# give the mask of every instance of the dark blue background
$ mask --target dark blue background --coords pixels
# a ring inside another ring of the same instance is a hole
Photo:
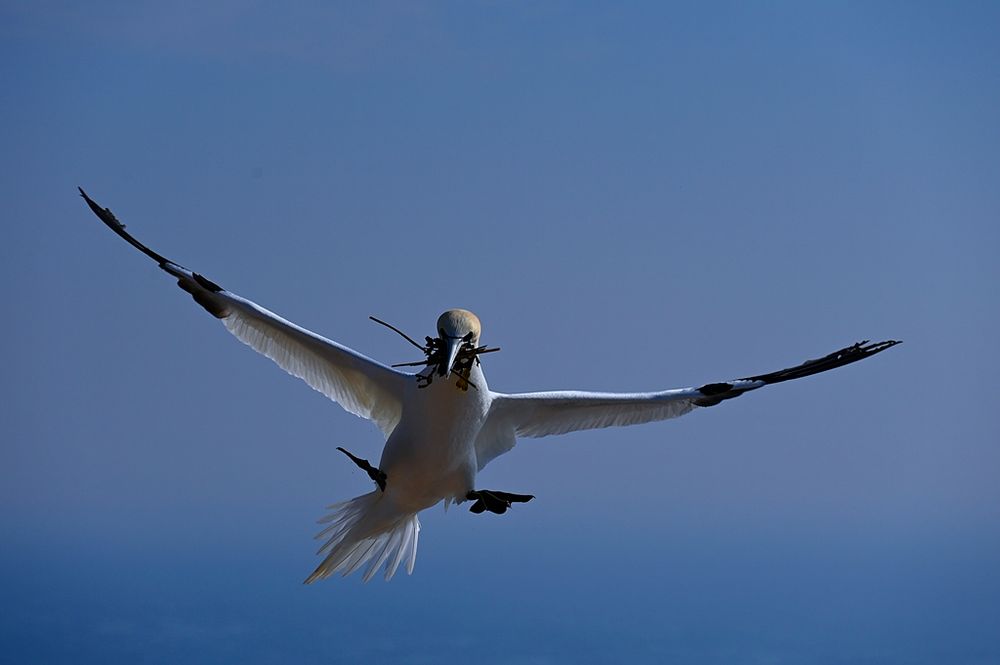
[[[35,2],[0,7],[0,189],[3,195],[0,468],[0,659],[10,662],[387,662],[1000,663],[1000,509],[996,350],[1000,183],[1000,12],[992,3],[382,3],[375,5],[107,2],[76,5]],[[414,359],[403,341],[365,319],[373,313],[420,337],[445,307],[470,307],[484,320],[484,342],[504,348],[484,361],[491,388],[504,391],[548,389],[643,390],[694,385],[783,367],[865,338],[903,338],[906,344],[856,366],[764,391],[667,423],[526,442],[485,469],[481,484],[539,497],[501,518],[427,510],[415,574],[364,585],[356,578],[301,585],[317,562],[312,537],[324,505],[367,491],[371,484],[334,447],[378,459],[381,435],[235,342],[149,262],[103,228],[74,193],[81,184],[155,249],[291,319],[388,363]]]

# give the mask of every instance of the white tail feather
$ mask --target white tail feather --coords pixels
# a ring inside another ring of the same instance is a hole
[[[350,574],[369,563],[363,579],[368,582],[380,568],[385,564],[385,579],[390,580],[405,559],[407,572],[412,573],[415,562],[420,524],[416,513],[401,514],[380,490],[329,506],[332,512],[318,521],[328,525],[315,537],[327,539],[317,553],[327,556],[304,582],[308,584],[338,572],[345,576]]]

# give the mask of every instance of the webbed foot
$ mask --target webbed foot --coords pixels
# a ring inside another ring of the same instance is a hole
[[[470,508],[470,512],[477,514],[482,513],[487,510],[496,514],[503,514],[511,507],[512,503],[525,503],[534,498],[534,495],[517,494],[499,491],[487,490],[475,490],[468,493],[465,498],[476,501]]]
[[[387,475],[379,469],[372,466],[368,460],[357,457],[342,447],[336,448],[346,455],[359,467],[366,472],[371,479],[379,486],[380,490],[384,492],[387,479]]]

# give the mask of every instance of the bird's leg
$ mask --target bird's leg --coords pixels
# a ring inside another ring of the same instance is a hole
[[[357,457],[342,447],[336,448],[346,455],[359,467],[366,472],[371,479],[379,486],[380,490],[384,492],[387,479],[387,474],[379,469],[372,466],[368,460]]]
[[[465,498],[476,501],[470,508],[470,512],[479,514],[487,510],[496,514],[503,514],[511,507],[512,503],[525,503],[534,498],[534,496],[489,490],[475,490],[468,493]]]

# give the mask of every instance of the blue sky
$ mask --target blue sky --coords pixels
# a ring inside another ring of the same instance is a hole
[[[19,662],[353,662],[363,657],[410,663],[472,660],[483,663],[650,662],[991,663],[1000,661],[1000,451],[995,401],[1000,161],[998,8],[990,3],[298,3],[293,9],[258,3],[13,3],[0,6],[0,184],[7,213],[0,281],[6,312],[0,463],[0,652]],[[414,359],[404,342],[366,319],[372,313],[422,337],[445,307],[468,307],[484,321],[484,342],[504,348],[484,363],[492,388],[507,392],[554,388],[642,390],[694,385],[783,367],[867,337],[907,343],[862,364],[758,393],[672,422],[525,442],[485,470],[481,483],[539,497],[502,518],[427,510],[415,575],[362,585],[358,578],[301,586],[316,562],[312,537],[324,505],[369,490],[368,480],[334,449],[340,445],[377,460],[381,435],[237,343],[145,259],[102,227],[74,192],[80,184],[153,248],[292,320],[388,363]]]

